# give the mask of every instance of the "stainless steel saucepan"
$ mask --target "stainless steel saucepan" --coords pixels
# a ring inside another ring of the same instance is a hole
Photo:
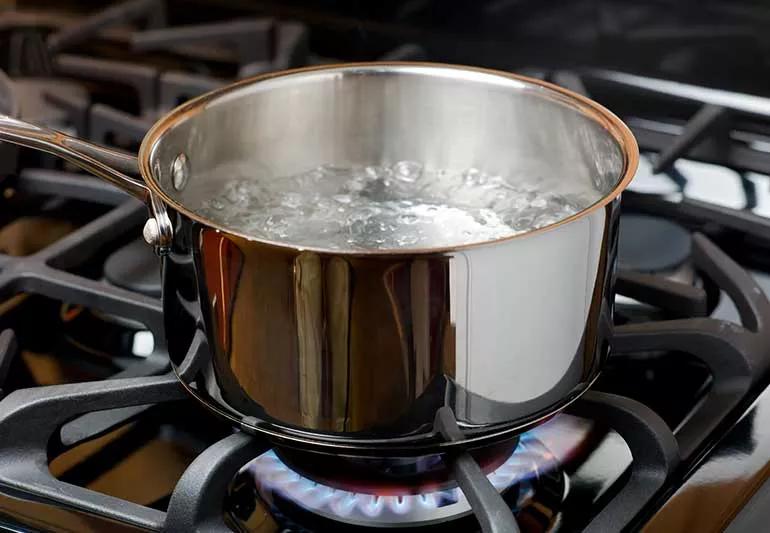
[[[608,353],[612,321],[619,196],[635,172],[639,152],[630,131],[615,115],[588,99],[543,82],[485,69],[418,63],[375,63],[319,67],[267,74],[201,96],[172,111],[149,130],[137,158],[10,118],[0,119],[0,139],[54,153],[131,193],[150,207],[143,237],[162,255],[163,303],[172,364],[183,383],[202,403],[248,430],[263,432],[284,443],[315,449],[374,451],[451,446],[436,435],[432,424],[438,408],[451,407],[462,431],[461,444],[483,443],[520,432],[571,403],[594,381]],[[523,168],[560,190],[589,186],[601,192],[601,200],[573,216],[546,227],[511,237],[449,248],[340,251],[265,241],[206,219],[198,209],[213,185],[232,177],[216,170],[228,162],[254,166],[256,177],[292,175],[325,164],[356,165],[390,164],[399,160],[421,161],[428,168],[483,168],[508,176]]]

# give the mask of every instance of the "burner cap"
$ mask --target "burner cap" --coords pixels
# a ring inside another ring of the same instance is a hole
[[[321,455],[284,448],[276,451],[276,456],[293,471],[315,482],[338,489],[355,492],[385,495],[390,494],[417,494],[428,488],[437,488],[453,481],[453,475],[440,454],[426,455],[414,457],[358,457],[343,455]],[[518,438],[485,446],[469,451],[484,473],[489,473],[500,467],[511,455],[518,445]]]
[[[673,222],[653,216],[632,214],[634,215],[621,215],[619,236],[618,259],[620,268],[636,271],[654,273],[674,270],[690,257],[691,249],[691,237],[689,232],[681,226]]]
[[[103,270],[105,279],[116,286],[150,296],[159,297],[161,292],[160,270],[157,257],[150,248],[142,240],[138,239],[119,249],[106,259]]]

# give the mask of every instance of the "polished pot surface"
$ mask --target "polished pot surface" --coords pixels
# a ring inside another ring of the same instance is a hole
[[[348,256],[280,248],[232,236],[179,217],[175,249],[165,260],[163,287],[170,353],[183,381],[198,397],[234,419],[264,429],[256,420],[271,421],[283,434],[303,438],[301,429],[314,431],[313,439],[335,441],[335,432],[354,439],[429,438],[436,409],[448,404],[469,435],[522,428],[576,397],[595,377],[607,353],[611,326],[611,280],[617,230],[617,203],[611,203],[555,230],[491,245],[438,254]],[[187,351],[196,327],[208,333],[209,348]]]
[[[164,200],[173,207],[174,245],[164,264],[164,300],[172,359],[185,385],[205,403],[247,427],[303,444],[348,444],[355,446],[427,445],[436,439],[431,426],[437,409],[450,405],[469,440],[524,429],[576,398],[595,378],[607,353],[612,319],[612,277],[616,254],[618,194],[634,174],[636,145],[618,119],[594,104],[549,86],[487,71],[427,65],[356,65],[299,71],[251,82],[182,108],[151,131],[142,148],[142,161],[153,170]],[[246,162],[255,168],[255,180],[293,174],[330,162],[339,165],[388,164],[405,158],[422,162],[429,168],[476,168],[505,175],[532,175],[552,183],[558,192],[579,192],[591,188],[605,194],[601,202],[561,223],[517,237],[450,249],[345,251],[292,247],[249,238],[232,228],[217,227],[195,213],[195,205],[229,176],[215,172],[223,163]],[[189,174],[181,191],[174,188],[174,163],[183,153]],[[208,346],[189,348],[196,331]]]

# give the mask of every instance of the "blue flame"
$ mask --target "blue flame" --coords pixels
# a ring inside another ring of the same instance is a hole
[[[271,450],[262,454],[248,465],[262,497],[271,502],[277,495],[310,511],[335,519],[364,523],[387,522],[412,522],[462,514],[470,510],[470,506],[460,488],[451,488],[419,494],[381,495],[353,492],[320,484],[293,471]],[[538,476],[543,470],[555,467],[556,462],[548,450],[534,437],[523,434],[514,453],[499,467],[487,476],[494,487],[500,492]]]

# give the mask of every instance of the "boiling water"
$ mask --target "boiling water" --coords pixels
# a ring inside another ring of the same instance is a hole
[[[589,188],[579,193],[561,194],[547,188],[544,182],[507,179],[472,168],[457,172],[426,170],[417,162],[401,161],[391,166],[345,168],[325,166],[297,175],[261,181],[248,178],[249,174],[237,168],[221,169],[233,176],[203,203],[199,212],[208,218],[229,228],[255,237],[293,245],[329,249],[375,249],[420,248],[453,246],[505,237],[549,225],[575,213],[597,201],[602,193]]]

